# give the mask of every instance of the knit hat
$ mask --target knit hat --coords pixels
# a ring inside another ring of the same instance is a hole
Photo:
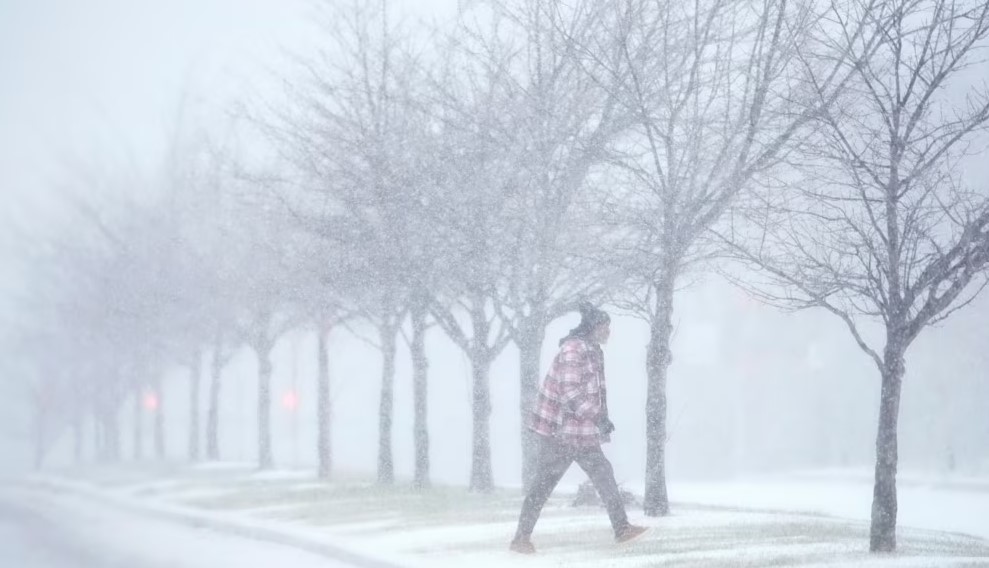
[[[595,328],[602,324],[610,323],[610,317],[608,313],[594,306],[588,302],[583,301],[578,304],[578,309],[581,315],[581,320],[577,327],[571,330],[567,336],[560,340],[560,344],[571,338],[576,337],[586,339]]]

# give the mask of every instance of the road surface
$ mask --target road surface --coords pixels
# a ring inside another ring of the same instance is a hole
[[[2,489],[0,493],[0,566],[15,568],[214,568],[226,566],[241,568],[262,568],[289,566],[293,568],[359,568],[293,548],[272,544],[124,512],[69,495],[50,495],[33,491]]]
[[[85,542],[78,542],[71,532],[67,532],[59,523],[47,517],[39,511],[15,499],[0,498],[0,549],[4,566],[15,566],[21,568],[123,568],[122,558],[113,558],[113,551],[87,546]]]

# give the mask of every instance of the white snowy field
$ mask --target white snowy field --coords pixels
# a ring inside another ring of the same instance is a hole
[[[503,566],[512,561],[535,567],[548,566],[763,566],[768,565],[887,566],[989,566],[989,540],[984,538],[989,510],[978,480],[959,485],[943,480],[937,484],[906,480],[901,487],[901,518],[898,554],[878,557],[868,555],[868,510],[872,489],[855,476],[816,473],[745,482],[670,484],[675,506],[670,517],[648,520],[632,507],[630,517],[653,528],[644,540],[619,548],[611,542],[607,518],[599,508],[572,508],[564,487],[550,502],[533,536],[539,555],[521,559],[507,551],[521,499],[516,490],[503,490],[491,495],[474,495],[456,487],[438,487],[421,495],[402,486],[385,490],[358,479],[344,477],[333,483],[316,483],[310,470],[255,473],[245,466],[225,465],[165,471],[125,469],[77,471],[71,485],[122,502],[171,511],[191,511],[202,521],[241,522],[331,545],[371,559],[385,559],[408,566]]]
[[[795,511],[863,521],[867,521],[871,515],[872,489],[871,482],[844,481],[836,479],[803,479],[789,477],[727,483],[674,483],[668,488],[678,501],[744,509]],[[960,533],[989,539],[989,490],[939,485],[933,482],[920,484],[900,483],[898,487],[898,523],[900,527]]]

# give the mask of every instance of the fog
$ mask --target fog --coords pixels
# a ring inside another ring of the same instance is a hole
[[[57,191],[80,164],[97,169],[155,167],[164,155],[178,112],[193,112],[218,123],[240,88],[255,93],[278,78],[278,68],[316,32],[306,19],[313,7],[303,2],[232,1],[149,3],[102,0],[81,5],[52,2],[13,2],[4,7],[0,68],[9,87],[0,92],[0,169],[3,173],[5,218],[46,223],[64,206]],[[814,311],[786,314],[747,299],[715,276],[678,293],[671,388],[671,475],[728,475],[739,470],[871,464],[878,384],[870,365],[838,323]],[[982,299],[948,323],[929,331],[909,357],[902,423],[903,460],[917,468],[947,468],[950,453],[960,468],[983,471],[989,458],[989,385],[980,315],[987,307]],[[342,334],[335,338],[332,373],[340,391],[334,398],[334,444],[339,464],[363,470],[373,468],[376,391],[380,364],[372,351],[361,353],[361,344]],[[437,330],[430,339],[436,350],[430,395],[437,475],[450,482],[463,481],[469,461],[469,366]],[[633,479],[641,475],[643,434],[644,348],[649,336],[638,321],[622,318],[607,353],[620,433],[614,446],[618,469]],[[517,355],[508,350],[492,372],[495,466],[499,483],[518,483],[518,428]],[[236,426],[226,427],[225,445],[242,446],[233,456],[252,460],[252,368],[244,355],[224,371],[241,399],[223,409]],[[301,388],[310,388],[314,371],[313,340],[298,337],[280,342],[274,365],[276,383],[290,385],[293,343],[299,352],[296,371]],[[406,365],[396,380],[396,463],[407,465],[411,439],[401,434],[411,421]],[[181,458],[186,399],[180,376],[168,381],[170,451]],[[436,0],[403,6],[409,17],[442,18],[454,15],[457,2]],[[6,396],[8,431],[24,432],[25,405]],[[572,327],[575,314],[551,326],[543,353],[543,370],[552,358],[554,338]],[[312,420],[300,423],[300,461],[311,462]],[[30,285],[9,261],[3,284],[15,290]],[[23,237],[7,225],[5,253],[16,256]],[[6,442],[19,459],[2,462],[23,467],[27,453],[14,437]],[[984,179],[986,164],[974,160],[968,164],[970,179]],[[281,462],[292,461],[288,443],[275,444]],[[300,414],[305,414],[312,397],[303,396]],[[465,428],[446,428],[454,419]]]
[[[669,467],[673,479],[728,478],[747,474],[825,468],[870,468],[873,460],[879,386],[873,370],[841,327],[825,315],[789,314],[744,302],[728,285],[714,281],[683,292],[674,347],[678,355],[671,372]],[[930,334],[911,356],[903,403],[901,460],[906,470],[985,473],[989,457],[989,419],[984,411],[989,387],[984,379],[988,355],[980,344],[983,302]],[[343,332],[332,336],[330,372],[333,383],[332,447],[336,466],[346,471],[373,472],[375,465],[380,366],[371,347]],[[470,465],[470,363],[438,332],[428,342],[435,361],[430,374],[430,429],[435,479],[454,485],[466,482]],[[297,334],[280,341],[274,355],[274,430],[276,463],[288,467],[314,466],[316,343],[311,335]],[[642,323],[626,317],[617,321],[607,352],[609,386],[617,432],[609,453],[622,480],[641,482],[644,468],[644,348],[648,335]],[[223,372],[227,389],[221,410],[222,458],[250,463],[256,459],[256,364],[249,352],[240,352]],[[517,353],[510,348],[492,368],[492,441],[495,482],[502,486],[518,486],[520,469]],[[186,459],[188,404],[188,370],[172,370],[162,395],[170,460]],[[395,461],[399,474],[411,479],[413,463],[411,369],[403,353],[396,378]],[[555,354],[553,337],[561,337],[576,324],[577,315],[569,315],[551,325],[542,359],[545,370]],[[30,468],[30,440],[8,438],[8,449],[16,458],[3,460],[7,467]],[[28,431],[24,404],[12,404],[6,419],[21,432]],[[66,435],[53,460],[71,463],[71,436]],[[282,406],[282,395],[298,389],[300,402],[294,413]],[[121,411],[124,432],[130,432],[130,403]],[[568,479],[577,483],[584,475],[574,467]],[[742,338],[737,328],[752,330]]]
[[[271,466],[307,470],[319,467],[319,349],[313,325],[328,325],[329,457],[333,473],[373,479],[378,471],[383,362],[377,318],[358,315],[382,282],[359,271],[374,263],[354,253],[375,216],[357,217],[353,232],[333,207],[356,207],[351,190],[330,207],[320,200],[358,161],[335,163],[330,141],[348,142],[315,126],[321,113],[346,115],[346,105],[304,108],[316,97],[304,89],[307,72],[346,53],[323,52],[328,28],[345,34],[344,20],[326,20],[330,3],[265,0],[175,0],[171,2],[16,0],[0,3],[0,188],[3,202],[0,226],[0,326],[0,475],[14,478],[38,468],[38,426],[45,423],[41,470],[54,471],[97,462],[186,464],[190,458],[190,414],[206,432],[214,328],[195,329],[200,307],[155,329],[148,314],[172,301],[151,291],[157,283],[175,282],[180,294],[208,293],[252,309],[271,289],[288,298],[261,327],[275,329],[270,355]],[[718,238],[695,236],[675,273],[665,411],[665,483],[746,479],[835,470],[870,480],[876,464],[882,374],[830,306],[850,315],[856,330],[882,360],[887,334],[877,308],[860,308],[857,283],[824,300],[794,283],[814,270],[813,262],[767,277],[744,252],[717,253]],[[647,425],[651,336],[663,323],[645,290],[659,290],[662,261],[638,266],[630,240],[641,219],[665,219],[670,212],[625,188],[649,166],[647,145],[634,135],[615,134],[609,150],[585,168],[573,215],[560,224],[562,275],[593,273],[594,285],[552,284],[554,306],[589,298],[612,316],[612,336],[604,347],[609,411],[616,430],[605,450],[620,485],[647,487]],[[934,476],[989,476],[989,296],[977,293],[986,279],[986,253],[972,253],[979,263],[948,319],[927,323],[905,351],[898,425],[898,472]],[[433,485],[471,486],[475,366],[435,314],[424,331],[428,376],[428,474]],[[473,283],[480,269],[475,253],[512,231],[490,235],[478,219],[519,212],[511,208],[468,218],[475,232],[451,222],[402,262],[398,283],[417,279],[425,250],[437,249],[431,294],[469,332]],[[259,459],[259,353],[248,332],[228,342],[218,408],[219,460],[255,467]],[[272,249],[215,291],[199,265],[167,264],[140,272],[145,264],[92,260],[115,249],[100,234],[123,235],[148,263],[169,258],[175,239],[155,240],[171,187],[209,178],[175,200],[189,199],[190,239],[201,258],[233,259],[239,250]],[[519,340],[506,340],[490,366],[490,461],[495,488],[522,487],[523,462]],[[468,212],[470,192],[494,194],[502,175],[513,199],[527,191],[516,184],[514,166],[491,158],[503,130],[526,127],[477,110],[477,131],[492,135],[493,145],[458,150],[464,139],[452,134],[422,152],[451,155],[452,173],[434,174],[453,189],[427,197]],[[760,206],[781,198],[786,184],[823,187],[841,176],[789,177],[788,160],[808,176],[827,167],[828,152],[800,154],[806,147],[797,145],[771,167],[754,172],[724,216],[745,238],[781,224],[743,225]],[[392,447],[396,481],[408,484],[416,475],[414,316],[401,310],[395,363]],[[410,70],[445,52],[426,48],[462,13],[481,31],[494,21],[484,0],[420,0],[394,3],[388,25],[410,25]],[[985,206],[989,166],[983,156],[989,134],[982,125],[972,129],[933,186],[967,187],[963,207],[974,218]],[[134,326],[105,327],[115,315],[99,306],[56,317],[74,285],[70,276],[89,263],[93,281],[81,284],[79,297],[139,298]],[[110,408],[119,447],[102,457],[95,411],[79,392],[99,391],[104,368],[120,375]],[[978,104],[989,65],[978,57],[939,93],[952,105]],[[562,339],[580,320],[576,310],[553,313],[538,346],[540,379],[548,372]],[[456,60],[423,74],[423,86],[462,73],[477,72],[449,95],[476,104],[475,82],[501,76]],[[401,170],[395,188],[442,169],[444,158],[409,157],[398,151],[383,171]],[[384,119],[399,137],[421,127],[423,144],[463,110],[451,102],[440,122],[427,125],[399,112]],[[36,410],[55,360],[64,393],[51,415]],[[482,298],[480,313],[494,325],[483,338],[496,344],[506,324],[497,299]],[[932,248],[963,233],[948,213],[929,233]],[[428,95],[414,78],[399,76],[391,101]],[[251,196],[221,214],[207,187]],[[341,254],[304,240],[313,234],[342,239]],[[437,217],[413,218],[412,225],[441,226],[447,210],[436,204]],[[575,140],[606,119],[604,114],[571,127]],[[153,347],[136,339],[166,327],[172,335]],[[490,104],[522,104],[492,86]],[[574,466],[562,483],[573,487],[588,477]],[[284,205],[287,212],[269,226],[259,216]],[[525,271],[547,267],[519,252]],[[197,460],[207,458],[205,435],[198,431]],[[192,363],[184,358],[192,336],[200,337]],[[309,225],[328,206],[323,233]],[[189,401],[194,374],[199,378],[195,411]],[[719,237],[726,234],[720,220],[706,227]],[[84,346],[99,344],[103,351],[89,359]],[[836,254],[852,254],[853,245],[835,245]],[[506,301],[516,319],[529,314]],[[245,237],[234,245],[230,239],[238,226]],[[932,284],[931,297],[949,287]]]

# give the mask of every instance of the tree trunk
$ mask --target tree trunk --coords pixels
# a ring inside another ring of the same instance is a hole
[[[650,330],[650,339],[647,350],[647,376],[648,382],[646,412],[646,433],[647,445],[644,506],[644,511],[647,516],[664,516],[669,514],[669,502],[666,483],[665,452],[667,429],[667,376],[672,357],[670,344],[672,333],[672,318],[675,272],[665,270],[659,281],[655,282],[656,294],[656,307]]]
[[[410,348],[413,366],[414,437],[415,459],[413,486],[417,489],[422,489],[430,486],[429,439],[427,417],[428,387],[428,361],[426,356],[424,343],[426,330],[426,302],[421,300],[415,300],[411,311],[412,339]]]
[[[905,373],[904,353],[906,349],[896,331],[888,331],[887,344],[884,354],[879,422],[876,444],[876,457],[874,491],[871,520],[870,545],[870,552],[893,552],[896,547],[896,529],[897,507],[896,478],[898,458],[897,426],[902,380]]]
[[[143,459],[143,410],[142,389],[140,385],[136,385],[134,390],[133,409],[133,456],[135,461],[139,461]]]
[[[222,333],[218,327],[214,343],[212,359],[206,432],[207,444],[207,459],[215,461],[220,459],[218,432],[219,422],[219,408],[223,362],[223,342]]]
[[[115,404],[108,404],[103,413],[105,444],[105,451],[106,461],[110,463],[115,463],[119,461],[121,456],[121,441],[119,424],[118,409]]]
[[[75,465],[81,465],[84,460],[84,442],[83,419],[80,411],[76,410],[76,412],[73,423],[74,454]]]
[[[523,491],[527,492],[533,483],[536,472],[536,464],[538,457],[538,436],[527,427],[528,417],[534,408],[539,388],[540,374],[540,361],[545,329],[545,319],[538,315],[532,315],[522,321],[519,332],[520,380],[520,412],[522,455],[522,473]]]
[[[105,454],[102,429],[103,428],[100,411],[98,404],[93,402],[92,422],[93,454],[95,462],[102,463],[105,459]]]
[[[472,377],[473,381],[472,396],[473,438],[472,464],[469,490],[479,492],[491,492],[494,488],[491,459],[490,432],[490,418],[491,410],[489,376],[490,370],[490,356],[485,352],[475,352],[472,357]],[[474,337],[474,341],[484,341],[486,336]]]
[[[272,365],[270,361],[270,346],[264,345],[255,346],[258,360],[258,464],[260,470],[270,469],[273,465],[271,429],[271,387]]]
[[[380,328],[381,349],[383,358],[381,390],[379,408],[378,466],[377,471],[377,480],[379,484],[390,485],[394,483],[394,468],[392,450],[392,426],[394,399],[394,389],[396,346],[396,328],[383,324]]]
[[[119,458],[119,430],[115,414],[110,409],[110,404],[105,393],[101,393],[94,410],[94,440],[97,458],[100,463],[110,463]]]
[[[46,451],[46,432],[47,412],[42,402],[36,402],[34,412],[34,467],[35,471],[40,471],[42,468]]]
[[[327,332],[317,328],[318,347],[317,352],[318,359],[317,390],[317,425],[318,479],[329,479],[332,465],[331,456],[331,438],[330,425],[331,411],[330,382],[328,362]]]
[[[156,406],[154,410],[154,441],[156,457],[160,460],[164,460],[166,456],[166,447],[164,417],[164,400],[160,376],[155,380],[153,388],[156,399]]]
[[[193,358],[193,362],[190,370],[189,429],[188,454],[189,461],[194,463],[199,461],[200,457],[200,390],[202,379],[202,349],[196,349]]]

